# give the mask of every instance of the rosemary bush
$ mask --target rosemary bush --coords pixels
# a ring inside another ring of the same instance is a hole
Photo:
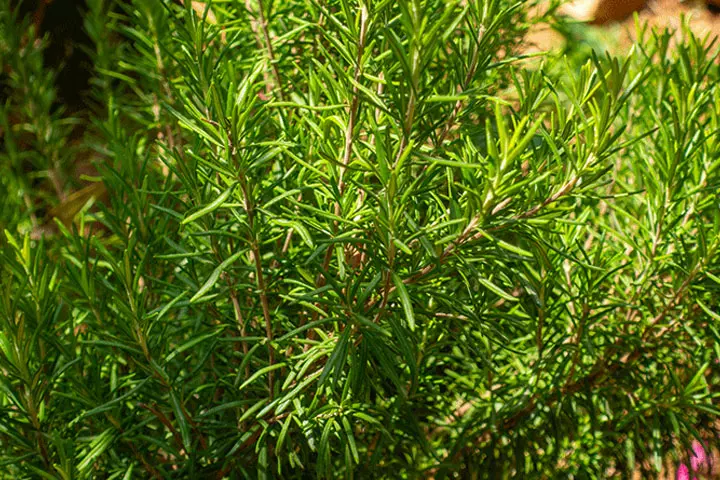
[[[720,90],[716,48],[685,29],[677,34],[640,30],[641,41],[626,57],[524,56],[518,47],[532,22],[548,21],[550,16],[528,17],[535,3],[498,0],[264,0],[197,2],[88,0],[82,15],[95,68],[84,110],[71,115],[60,106],[30,20],[2,0],[0,36],[5,98],[2,106],[0,286],[0,478],[602,478],[642,469],[654,476],[666,459],[680,460],[693,438],[711,448],[716,427],[720,341],[720,201]],[[78,158],[90,157],[96,174],[76,176]]]

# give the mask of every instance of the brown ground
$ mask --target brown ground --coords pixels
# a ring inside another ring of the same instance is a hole
[[[652,26],[677,28],[681,27],[681,17],[686,16],[693,31],[700,36],[708,35],[717,36],[720,32],[720,15],[716,13],[703,2],[686,2],[682,3],[678,0],[656,0],[648,2],[648,6],[639,13],[640,21],[646,21]],[[622,23],[626,28],[631,31],[630,40],[632,40],[634,29],[634,20],[630,18]]]
[[[720,8],[709,7],[704,0],[687,1],[675,0],[648,0],[638,12],[640,22],[647,22],[650,27],[680,29],[682,17],[687,17],[690,26],[695,33],[701,37],[705,35],[715,36],[720,35]],[[608,38],[608,48],[612,50],[626,50],[633,43],[636,37],[635,21],[632,14],[619,21],[606,21],[602,26],[592,27],[605,30]],[[559,35],[546,25],[540,25],[530,32],[526,39],[527,53],[550,50],[561,45],[563,40]],[[567,4],[560,10],[569,16],[580,17],[579,20],[591,20],[587,5],[599,0],[578,0]],[[634,0],[600,0],[608,5],[608,8],[615,8],[616,4],[638,3]],[[626,9],[620,7],[619,11],[599,13],[601,17],[608,18],[627,13]]]

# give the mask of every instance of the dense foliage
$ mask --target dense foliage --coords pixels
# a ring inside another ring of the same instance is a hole
[[[640,31],[641,41],[626,57],[588,55],[574,44],[572,55],[524,55],[519,48],[530,23],[550,20],[552,12],[530,18],[535,3],[500,0],[264,0],[197,2],[88,0],[83,19],[94,69],[82,109],[65,106],[54,88],[57,71],[42,60],[48,37],[38,36],[31,17],[0,0],[0,53],[4,98],[0,111],[0,227],[0,422],[0,478],[92,478],[594,478],[660,469],[664,460],[681,461],[694,437],[711,448],[716,424],[720,350],[720,152],[720,73],[713,43],[687,33]]]

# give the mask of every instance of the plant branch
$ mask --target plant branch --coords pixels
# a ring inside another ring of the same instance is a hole
[[[273,74],[277,97],[282,101],[284,98],[282,78],[279,71],[268,27],[268,21],[267,21],[263,4],[263,0],[257,0],[258,7],[257,14],[258,19],[253,19],[253,29],[257,35],[257,30],[260,30],[262,37],[262,41],[267,52],[269,61]],[[252,13],[252,0],[246,0],[245,4],[248,11]]]
[[[485,31],[485,27],[481,25],[478,29],[478,33],[470,64],[463,83],[458,88],[457,94],[463,94],[468,88],[477,70],[480,52],[480,44]],[[449,118],[448,119],[435,145],[436,148],[440,148],[444,143],[449,133],[453,127],[464,104],[463,100],[457,100]]]
[[[345,134],[344,154],[340,171],[338,184],[340,195],[345,191],[345,184],[343,178],[351,158],[353,147],[354,132],[356,125],[360,101],[358,85],[362,75],[363,67],[362,63],[365,49],[365,45],[369,15],[367,6],[362,5],[360,13],[360,27],[359,36],[357,44],[357,54],[354,75],[354,80],[355,84],[352,91],[352,98],[349,111],[349,118]]]
[[[403,284],[413,284],[420,281],[431,273],[440,266],[460,248],[467,243],[481,239],[491,232],[500,230],[502,226],[492,228],[473,233],[480,223],[481,216],[476,214],[471,220],[461,234],[443,250],[442,254],[437,258],[436,262],[432,263],[426,265],[413,275],[403,280]],[[579,178],[574,176],[570,181],[565,184],[560,190],[537,205],[526,211],[512,217],[513,221],[530,218],[538,214],[541,210],[565,196],[571,193]],[[370,301],[366,308],[372,308],[376,302]],[[395,290],[396,286],[391,286],[387,293],[390,294]]]
[[[246,180],[244,176],[240,182],[244,198],[245,208],[248,215],[248,224],[251,234],[250,242],[252,259],[255,267],[256,283],[258,288],[265,327],[265,331],[269,357],[269,366],[275,365],[275,352],[272,344],[273,338],[273,329],[272,320],[267,293],[267,285],[263,273],[259,240],[255,234],[255,211]],[[274,371],[268,372],[268,383],[270,400],[274,397]]]

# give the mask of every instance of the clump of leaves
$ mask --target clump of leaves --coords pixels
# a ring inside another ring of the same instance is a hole
[[[689,34],[672,50],[669,32],[641,32],[646,40],[625,59],[594,56],[578,69],[551,57],[530,61],[516,49],[530,24],[528,4],[497,0],[327,1],[159,2],[91,0],[85,18],[96,66],[85,144],[95,149],[108,202],[83,207],[74,223],[52,238],[31,242],[28,223],[3,213],[1,332],[0,457],[7,478],[262,478],[436,478],[596,476],[662,466],[662,461],[712,429],[716,417],[720,219],[717,137],[720,107],[714,44]],[[22,180],[17,162],[3,167]],[[49,153],[55,144],[43,142],[35,150]],[[7,102],[3,119],[19,106]],[[6,139],[3,158],[13,158]]]

